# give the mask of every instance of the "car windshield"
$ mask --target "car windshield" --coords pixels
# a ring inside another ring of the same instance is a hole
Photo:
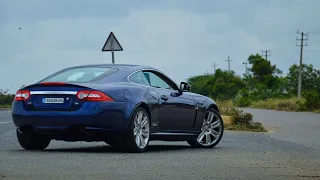
[[[79,83],[84,82],[88,82],[100,76],[104,75],[108,75],[118,70],[114,68],[100,67],[82,67],[80,68],[74,68],[65,70],[52,75],[43,80],[42,82],[74,82]]]

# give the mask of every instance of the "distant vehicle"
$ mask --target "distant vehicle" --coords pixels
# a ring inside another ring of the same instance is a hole
[[[29,150],[42,150],[48,147],[51,140],[76,141],[103,141],[112,146],[118,146],[130,152],[142,152],[147,149],[148,143],[152,140],[175,141],[186,141],[193,147],[204,147],[211,148],[217,145],[223,136],[224,126],[216,103],[208,97],[189,92],[191,86],[185,82],[181,82],[179,86],[163,73],[152,67],[132,65],[101,64],[103,65],[87,65],[67,68],[57,72],[34,84],[25,86],[18,90],[13,101],[12,112],[13,121],[16,127],[17,139],[22,147]]]

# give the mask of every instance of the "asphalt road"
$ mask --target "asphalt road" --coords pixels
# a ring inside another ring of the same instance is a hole
[[[313,113],[309,112],[287,112],[271,110],[266,110],[254,109],[246,108],[245,111],[250,112],[254,115],[253,120],[263,123],[266,128],[271,131],[275,132],[269,135],[277,139],[293,142],[296,143],[315,148],[319,150],[320,148],[320,114]]]
[[[13,126],[11,115],[11,111],[7,110],[0,110],[0,136],[4,133],[5,133],[12,130],[13,128],[14,130],[14,124]]]
[[[248,109],[261,119],[269,128],[278,127],[275,132],[261,133],[235,132],[226,131],[222,140],[216,148],[210,149],[192,149],[184,142],[151,142],[148,152],[140,154],[132,154],[124,153],[103,143],[86,143],[82,142],[70,143],[53,141],[45,151],[34,152],[23,150],[18,144],[12,123],[3,123],[10,121],[10,112],[0,112],[0,179],[49,179],[66,179],[70,180],[87,179],[140,179],[159,179],[163,180],[170,179],[253,179],[320,179],[320,154],[319,141],[312,138],[315,134],[309,133],[316,130],[320,131],[318,127],[320,122],[319,116],[315,114],[308,116],[314,124],[310,126],[305,117],[303,123],[299,121],[288,121],[299,115],[288,113],[259,110]],[[288,137],[295,135],[295,130],[299,128],[300,138]],[[311,137],[311,142],[307,141]]]

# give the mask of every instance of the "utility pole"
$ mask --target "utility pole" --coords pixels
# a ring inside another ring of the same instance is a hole
[[[302,97],[301,96],[302,82],[302,76],[301,78],[302,71],[302,67],[303,51],[303,46],[307,46],[307,42],[304,45],[304,41],[307,41],[308,40],[308,34],[310,33],[306,33],[302,32],[300,33],[298,29],[297,34],[298,34],[302,35],[300,39],[296,38],[297,41],[300,41],[300,45],[299,43],[296,43],[296,46],[300,46],[300,63],[299,68],[298,85],[298,98]],[[306,39],[304,39],[304,36],[306,36]]]
[[[218,66],[214,61],[214,66],[213,64],[214,70],[214,74],[216,71],[216,67]]]
[[[231,60],[229,56],[228,55],[228,60],[225,61],[228,61],[228,68],[229,72],[231,72],[230,69],[230,61],[232,61],[234,60]]]
[[[242,63],[245,64],[245,68],[246,74],[248,72],[247,65],[250,64],[246,61]]]
[[[270,57],[270,50],[262,50],[262,56],[265,56],[266,61],[269,55]],[[268,53],[269,53],[269,54],[268,55]]]

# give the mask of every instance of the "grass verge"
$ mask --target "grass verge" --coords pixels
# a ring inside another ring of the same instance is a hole
[[[232,108],[234,108],[234,105],[232,101],[230,100],[226,100],[228,101],[218,101],[216,102],[219,108],[220,114],[225,115],[223,116],[228,116],[232,115]]]
[[[5,109],[13,107],[10,105],[0,105],[0,109]]]
[[[320,113],[320,109],[318,110],[314,110],[315,113]]]
[[[291,98],[287,99],[269,99],[264,101],[262,100],[256,102],[252,102],[251,106],[249,106],[253,108],[266,109],[271,109],[285,111],[300,111],[302,110],[301,105],[305,103],[305,99],[301,98]]]
[[[290,98],[286,99],[274,99],[262,100],[254,102],[251,102],[251,104],[249,107],[253,108],[264,109],[269,109],[283,111],[288,111],[299,112],[308,111],[318,113],[320,113],[320,109],[314,109],[316,110],[306,108],[303,104],[306,104],[306,99],[302,98]],[[229,100],[227,101],[217,101],[217,103],[222,114],[226,115],[230,114],[230,107],[234,107],[233,101]]]

